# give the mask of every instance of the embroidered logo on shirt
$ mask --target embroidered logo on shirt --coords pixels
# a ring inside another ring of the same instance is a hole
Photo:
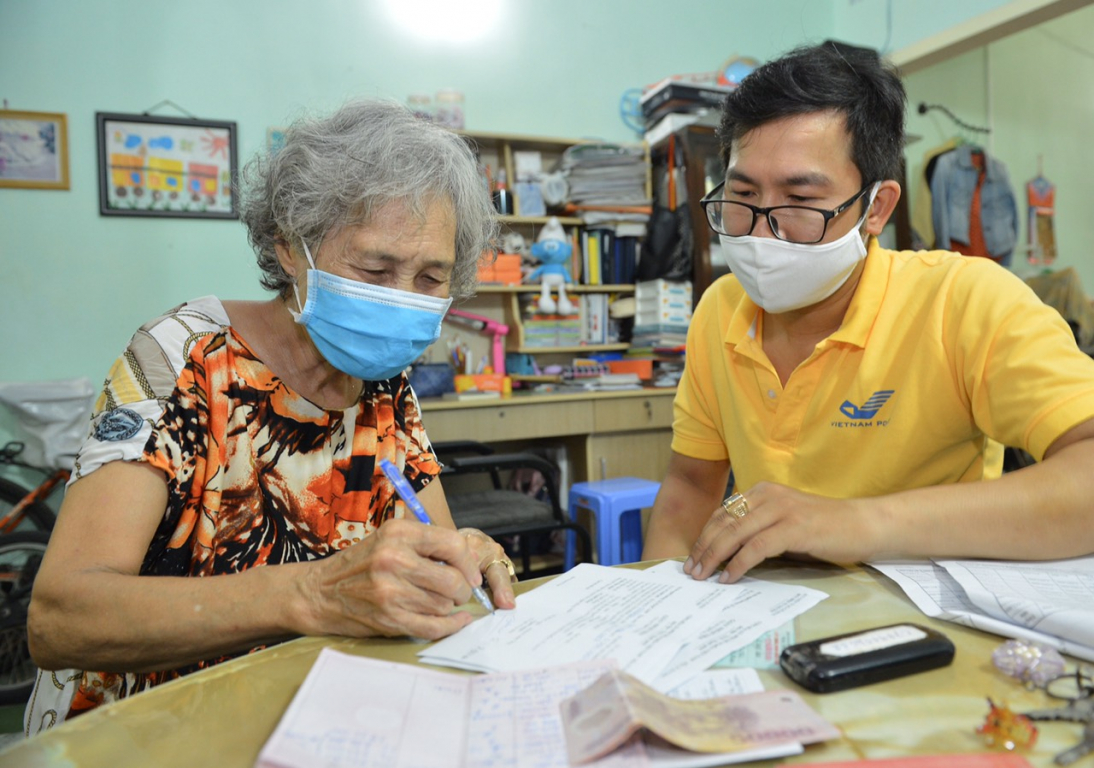
[[[96,426],[94,436],[99,441],[122,441],[133,437],[140,429],[143,423],[141,416],[133,410],[125,408],[115,408],[103,415]]]
[[[859,421],[872,419],[891,397],[896,390],[877,390],[860,408],[847,399],[840,407],[841,413],[853,420]]]

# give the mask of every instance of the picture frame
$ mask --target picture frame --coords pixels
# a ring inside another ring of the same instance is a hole
[[[63,113],[9,110],[0,110],[0,188],[70,190],[67,116]]]
[[[96,112],[99,170],[100,214],[104,216],[129,216],[238,219],[236,122],[118,113]]]

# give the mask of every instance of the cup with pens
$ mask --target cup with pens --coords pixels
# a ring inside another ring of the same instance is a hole
[[[461,375],[472,374],[473,358],[470,348],[463,340],[458,337],[455,339],[450,339],[446,341],[452,366],[456,375]]]
[[[494,372],[490,363],[490,355],[484,355],[476,366],[474,356],[469,346],[459,337],[447,341],[451,365],[455,372],[454,381],[455,393],[460,394],[473,392],[482,393],[496,393],[507,395],[512,393],[512,379],[504,374]]]

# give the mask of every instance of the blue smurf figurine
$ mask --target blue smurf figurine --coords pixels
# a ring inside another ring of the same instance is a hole
[[[527,277],[527,282],[533,283],[539,278],[542,287],[538,305],[538,312],[550,314],[571,314],[575,307],[566,295],[565,284],[574,282],[567,266],[572,254],[572,248],[557,217],[551,217],[532,246],[529,254],[542,263]],[[551,291],[552,286],[557,286],[559,295],[557,302],[552,298]]]

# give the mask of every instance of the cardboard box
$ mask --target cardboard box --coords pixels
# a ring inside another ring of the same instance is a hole
[[[486,392],[499,392],[503,394],[510,394],[512,390],[510,377],[498,374],[462,374],[454,376],[454,383],[457,394],[471,391]]]
[[[623,359],[621,360],[610,360],[606,361],[610,372],[614,374],[621,373],[635,373],[641,380],[648,380],[652,379],[653,359]]]
[[[521,258],[519,254],[507,254],[501,253],[492,260],[488,257],[481,259],[478,266],[478,282],[483,283],[510,285],[517,285],[522,282],[523,276],[521,269]]]
[[[645,298],[654,297],[678,297],[685,298],[690,303],[692,296],[692,285],[689,281],[681,282],[674,282],[661,279],[638,282],[635,288],[636,298],[640,301]]]
[[[636,327],[649,326],[679,326],[686,327],[690,324],[691,315],[691,311],[683,312],[676,310],[653,310],[646,312],[638,312],[635,317],[635,321]]]

